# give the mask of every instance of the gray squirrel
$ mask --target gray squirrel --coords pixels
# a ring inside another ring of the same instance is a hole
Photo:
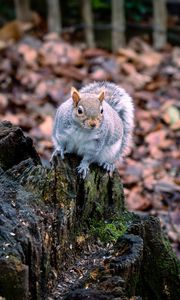
[[[78,91],[74,88],[71,89],[71,97],[58,108],[55,119],[52,138],[55,148],[53,155],[58,152],[63,160],[65,153],[75,153],[83,158],[77,169],[79,174],[84,178],[85,178],[89,170],[89,165],[92,163],[96,163],[112,174],[115,168],[117,162],[121,159],[129,145],[132,136],[132,132],[134,125],[134,107],[131,97],[121,88],[115,84],[110,82],[97,82],[86,85]]]

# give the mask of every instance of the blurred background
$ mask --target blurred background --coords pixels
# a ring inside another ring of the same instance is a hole
[[[128,208],[141,214],[150,214],[159,216],[163,227],[166,231],[176,253],[180,256],[180,115],[180,0],[135,0],[104,0],[61,1],[55,0],[0,0],[0,121],[7,120],[21,127],[26,135],[31,136],[43,163],[47,165],[53,149],[51,135],[54,115],[58,106],[69,97],[71,85],[79,89],[84,85],[95,80],[107,80],[112,81],[126,89],[135,101],[136,123],[132,148],[119,170],[124,185],[126,197],[126,204]]]

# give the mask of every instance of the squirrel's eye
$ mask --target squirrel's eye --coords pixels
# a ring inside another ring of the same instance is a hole
[[[102,115],[103,111],[103,107],[100,107],[100,112]]]
[[[84,107],[80,106],[78,108],[78,114],[83,114],[83,108]]]

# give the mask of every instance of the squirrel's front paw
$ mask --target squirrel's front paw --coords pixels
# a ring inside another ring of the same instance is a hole
[[[61,149],[55,149],[51,157],[50,161],[51,163],[53,161],[53,157],[56,156],[60,156],[62,160],[63,158],[64,160],[64,151]]]
[[[103,164],[103,168],[109,172],[110,174],[111,175],[112,175],[115,168],[115,164],[106,162],[106,163]]]
[[[84,179],[85,179],[89,171],[89,168],[87,164],[82,164],[82,163],[77,167],[78,173],[79,175],[80,173],[80,176]]]

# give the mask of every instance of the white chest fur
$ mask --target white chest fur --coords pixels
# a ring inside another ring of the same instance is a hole
[[[79,155],[83,156],[88,153],[94,153],[97,147],[97,143],[98,135],[97,130],[87,130],[82,128],[76,127],[71,127],[65,130],[66,140],[66,144],[65,151],[68,153],[75,153]]]

